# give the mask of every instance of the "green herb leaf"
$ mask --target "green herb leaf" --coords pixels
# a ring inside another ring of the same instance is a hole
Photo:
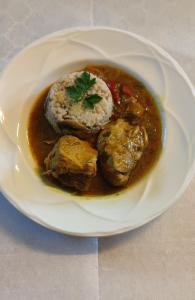
[[[103,98],[97,94],[94,94],[89,96],[84,99],[83,104],[85,108],[93,109],[96,103],[101,102],[99,101]]]
[[[66,88],[67,90],[68,96],[70,97],[71,101],[75,102],[79,102],[80,101],[81,93],[79,89],[74,86],[70,86]]]
[[[80,77],[76,78],[75,83],[73,86],[66,87],[68,95],[69,96],[71,101],[74,102],[78,102],[83,100],[87,92],[96,82],[96,78],[90,79],[90,74],[87,72],[83,72]]]
[[[86,86],[82,79],[81,78],[77,78],[75,81],[77,89],[79,89],[83,91],[85,91],[86,87]]]
[[[83,72],[81,75],[82,80],[85,82],[89,82],[90,80],[90,74],[87,72]]]
[[[77,83],[79,80],[80,85],[82,83],[84,86],[86,90],[86,91],[90,89],[96,82],[96,78],[90,79],[90,73],[86,72],[84,72],[82,73],[80,79],[79,77]]]

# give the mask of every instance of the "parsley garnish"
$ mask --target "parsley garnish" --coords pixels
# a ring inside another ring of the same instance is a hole
[[[95,104],[99,102],[102,98],[97,94],[95,94],[87,96],[87,93],[92,86],[96,83],[96,78],[90,79],[90,74],[87,72],[83,72],[80,77],[76,78],[75,83],[73,86],[70,86],[66,88],[69,97],[72,102],[78,102],[83,101],[83,104],[85,108],[93,109]]]
[[[83,102],[84,107],[86,108],[93,109],[94,105],[99,102],[102,98],[102,97],[97,94],[92,94],[94,95],[91,95],[85,98]]]

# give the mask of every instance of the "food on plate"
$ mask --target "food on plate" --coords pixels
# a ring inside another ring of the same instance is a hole
[[[106,195],[115,193],[135,183],[149,171],[158,159],[162,148],[162,124],[159,110],[153,97],[144,84],[131,75],[118,68],[107,65],[90,65],[85,68],[73,73],[66,74],[44,90],[36,100],[29,117],[28,134],[29,144],[38,165],[40,175],[63,188],[69,187],[81,195]]]
[[[59,80],[54,83],[51,87],[48,94],[45,105],[45,116],[53,127],[56,132],[61,133],[67,133],[67,129],[71,133],[79,136],[83,136],[86,134],[94,133],[100,130],[109,120],[112,114],[113,104],[111,93],[108,87],[104,81],[93,74],[88,72],[73,72],[75,73],[66,74]]]
[[[96,168],[97,156],[97,151],[91,147],[91,146],[87,141],[83,141],[76,137],[71,135],[67,135],[60,138],[53,148],[44,161],[46,170],[45,174],[50,175],[59,180],[63,185],[73,187],[79,190],[84,191],[88,189],[91,180],[96,174],[97,166]]]
[[[104,177],[111,184],[115,186],[123,186],[127,184],[131,171],[133,170],[140,159],[144,151],[148,144],[148,137],[145,129],[143,126],[135,125],[131,125],[126,121],[122,119],[117,119],[119,120],[107,124],[98,137],[97,146],[99,152],[102,171]]]

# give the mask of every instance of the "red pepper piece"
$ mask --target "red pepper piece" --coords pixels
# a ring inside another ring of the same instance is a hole
[[[114,90],[112,94],[113,96],[114,101],[118,104],[120,104],[120,100],[121,100],[119,93],[117,90]]]
[[[117,104],[120,104],[120,99],[121,101],[117,85],[116,83],[110,80],[109,80],[107,81],[106,82],[106,83],[111,92],[113,99]]]
[[[133,96],[131,95],[133,94],[128,86],[124,85],[122,87],[122,91],[125,95],[129,96]]]
[[[107,79],[106,83],[109,89],[112,90],[116,89],[116,85],[114,81],[108,80]]]

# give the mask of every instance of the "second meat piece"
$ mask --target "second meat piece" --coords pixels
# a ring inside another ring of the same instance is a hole
[[[108,182],[114,186],[123,186],[127,184],[131,172],[134,168],[141,157],[145,149],[148,144],[148,137],[145,128],[142,126],[133,126],[128,123],[122,119],[118,119],[117,121],[109,123],[101,132],[99,136],[97,145],[100,156],[100,162],[103,174],[105,178]]]

